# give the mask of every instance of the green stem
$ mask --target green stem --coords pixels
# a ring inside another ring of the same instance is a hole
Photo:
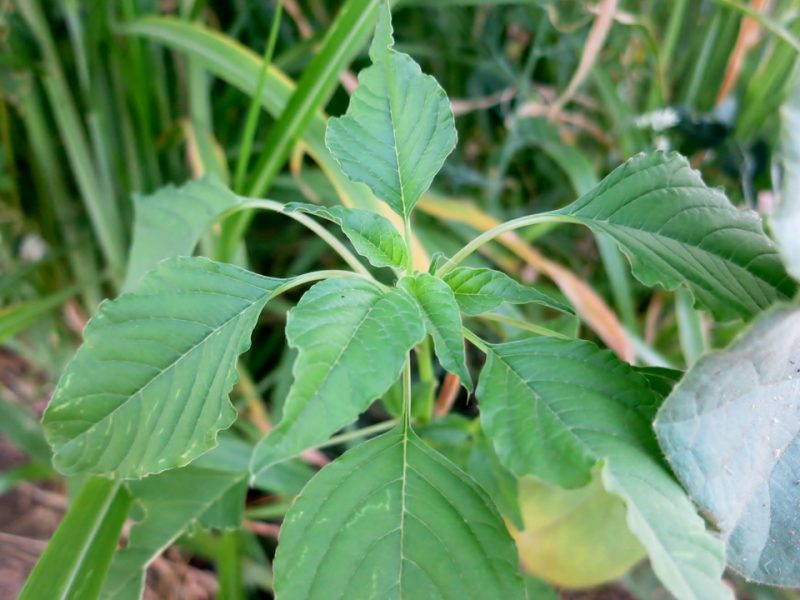
[[[437,270],[436,275],[441,277],[451,271],[464,260],[481,247],[502,234],[525,227],[541,223],[566,222],[574,222],[569,216],[550,213],[525,216],[506,222],[486,231],[472,240],[447,261]]]
[[[467,328],[463,326],[462,330],[464,337],[469,341],[482,352],[488,355],[489,347],[488,343]]]
[[[286,501],[282,502],[275,502],[259,506],[255,506],[245,509],[245,517],[249,519],[262,520],[276,519],[285,516],[285,515],[291,507],[293,503],[292,501]]]
[[[251,101],[247,115],[235,171],[234,184],[235,191],[239,192],[243,191],[247,168],[251,154],[252,146],[258,120],[261,99],[267,79],[268,68],[272,60],[283,9],[283,0],[278,0],[269,35],[255,91]]]
[[[306,273],[292,278],[274,290],[273,297],[277,296],[289,290],[311,282],[340,277],[355,277],[368,278],[362,275],[351,271],[337,270],[325,270]]]
[[[404,366],[402,384],[403,406],[402,414],[404,431],[410,429],[411,421],[411,408],[412,400],[411,377],[411,368],[410,353]]]
[[[373,278],[368,270],[352,252],[339,240],[315,220],[300,212],[285,212],[283,203],[267,199],[253,199],[242,197],[243,202],[222,214],[218,220],[223,221],[227,217],[235,213],[252,209],[260,209],[283,214],[307,227],[327,243],[354,271],[371,279]]]
[[[386,421],[348,432],[343,433],[337,436],[331,438],[325,442],[308,449],[311,450],[320,449],[340,444],[370,436],[374,434],[383,432],[393,428],[399,423],[396,419]]]
[[[481,314],[479,318],[504,324],[537,334],[543,336],[564,339],[573,339],[571,337],[551,329],[535,324],[496,313]]]

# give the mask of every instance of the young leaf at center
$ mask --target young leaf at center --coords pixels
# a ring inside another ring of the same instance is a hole
[[[471,391],[472,383],[470,374],[466,366],[461,316],[453,292],[440,278],[424,273],[401,279],[399,285],[410,293],[415,298],[421,309],[427,331],[433,339],[435,352],[442,366],[448,371],[458,376],[467,389]]]
[[[410,56],[395,51],[388,1],[383,3],[369,54],[373,64],[359,73],[359,86],[351,97],[350,104],[344,117],[330,119],[326,133],[326,144],[334,157],[351,180],[367,184],[377,197],[387,202],[396,213],[407,219],[419,198],[430,186],[432,181],[455,146],[457,137],[452,110],[446,94],[433,77],[424,74]]]

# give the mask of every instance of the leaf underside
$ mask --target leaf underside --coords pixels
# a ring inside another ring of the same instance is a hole
[[[614,239],[629,259],[636,277],[646,285],[659,285],[672,290],[683,283],[690,289],[699,303],[723,319],[753,317],[778,300],[790,298],[797,287],[786,273],[774,245],[764,233],[760,219],[754,212],[735,209],[720,190],[708,188],[686,159],[676,153],[657,153],[633,157],[609,175],[593,190],[557,213],[568,216]]]
[[[192,254],[201,236],[222,213],[238,204],[241,200],[214,176],[208,176],[177,187],[169,185],[148,196],[134,194],[133,201],[135,213],[132,241],[123,291],[132,291],[148,271],[155,269],[159,262],[166,258]]]
[[[800,587],[800,512],[797,507],[800,500],[800,395],[800,308],[784,306],[777,308],[756,321],[750,329],[726,350],[701,358],[676,387],[659,412],[655,426],[661,446],[676,473],[695,500],[714,518],[725,538],[729,565],[748,578],[772,585]]]
[[[419,309],[413,299],[402,289],[383,290],[378,284],[362,279],[332,279],[315,284],[289,313],[286,331],[289,346],[299,349],[294,368],[294,382],[285,403],[281,422],[258,444],[254,453],[251,469],[254,474],[272,465],[292,457],[326,440],[339,429],[350,424],[396,381],[405,362],[409,350],[423,339],[425,333]]]
[[[515,600],[526,597],[518,572],[516,552],[502,521],[487,496],[469,477],[440,455],[425,445],[410,429],[399,428],[352,449],[326,467],[310,482],[285,518],[275,561],[275,594],[283,600],[359,598],[390,599],[444,598],[456,600],[494,597]]]
[[[289,203],[284,210],[303,212],[327,219],[338,224],[351,242],[358,253],[368,259],[373,266],[380,267],[405,268],[407,262],[407,248],[405,242],[397,230],[388,219],[374,212],[366,210],[339,206],[325,207],[303,203]]]
[[[217,263],[207,259],[182,257],[165,261],[143,279],[136,291],[103,303],[84,331],[84,342],[62,376],[43,418],[45,433],[54,450],[54,465],[64,475],[85,472],[124,478],[137,478],[182,466],[216,445],[217,432],[230,426],[237,415],[227,396],[236,380],[235,361],[249,346],[251,332],[264,305],[284,280],[263,277],[231,265]]]
[[[589,482],[594,465],[600,464],[604,488],[625,501],[628,527],[647,550],[654,569],[665,586],[677,597],[702,600],[732,597],[720,579],[725,565],[722,545],[706,528],[686,495],[661,464],[650,423],[660,398],[648,388],[647,380],[612,354],[584,341],[549,338],[534,338],[491,346],[476,394],[480,402],[482,427],[493,441],[500,461],[519,476],[530,475],[562,487],[577,488]]]

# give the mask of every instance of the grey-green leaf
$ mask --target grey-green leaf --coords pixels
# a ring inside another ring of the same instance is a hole
[[[667,588],[679,599],[707,600],[733,597],[721,580],[724,564],[723,544],[707,530],[689,499],[661,462],[650,424],[661,397],[649,389],[647,380],[608,351],[602,351],[589,342],[540,337],[490,346],[477,391],[484,431],[492,440],[500,460],[518,476],[531,475],[563,487],[576,488],[588,482],[594,465],[601,463],[604,487],[624,500],[629,528],[647,550],[654,569]]]
[[[699,303],[721,318],[750,318],[777,301],[793,296],[796,286],[786,273],[774,245],[764,233],[760,219],[754,212],[736,209],[720,190],[707,187],[685,158],[675,153],[667,154],[658,152],[632,158],[605,178],[597,187],[557,213],[566,216],[614,239],[629,259],[636,277],[646,285],[661,285],[667,289],[673,289],[682,284],[690,289]]]
[[[377,197],[387,202],[394,211],[407,219],[420,196],[430,187],[432,181],[455,146],[457,137],[452,110],[446,94],[433,77],[423,74],[412,58],[393,49],[392,29],[388,3],[383,3],[370,53],[372,66],[360,72],[358,87],[352,96],[346,113],[343,117],[330,119],[326,133],[326,145],[345,173],[351,180],[367,184]]]
[[[526,303],[536,303],[565,313],[574,314],[573,310],[567,305],[555,298],[530,286],[526,286],[521,284],[502,272],[486,268],[458,267],[444,275],[443,279],[454,292],[457,303],[464,314],[472,316],[487,312],[506,302],[519,304]]]
[[[415,298],[420,307],[428,334],[432,337],[436,355],[444,369],[456,375],[468,390],[472,391],[472,380],[466,364],[461,318],[458,305],[450,287],[440,279],[427,273],[421,273],[416,275],[403,278],[399,284]]]
[[[300,211],[327,219],[338,224],[351,242],[358,253],[368,259],[371,264],[377,267],[405,268],[408,261],[407,247],[401,235],[388,219],[371,211],[340,206],[326,207],[303,203],[288,203],[285,211]]]
[[[788,269],[796,279],[800,281],[800,77],[798,77],[791,98],[782,107],[782,144],[783,180],[780,203],[773,216],[772,227]]]
[[[93,473],[123,478],[137,478],[184,465],[216,445],[217,432],[230,426],[237,415],[227,396],[237,377],[235,369],[236,358],[249,347],[250,334],[264,305],[286,280],[263,277],[231,265],[200,258],[181,257],[161,262],[157,270],[147,274],[135,291],[103,303],[84,331],[84,343],[65,371],[42,420],[47,437],[54,450],[54,465],[62,474]]]
[[[729,565],[747,577],[767,584],[793,587],[800,586],[800,520],[800,382],[800,308],[784,306],[772,311],[761,318],[726,350],[701,358],[676,387],[659,412],[656,422],[656,431],[663,450],[676,473],[692,496],[715,520],[725,538]]]
[[[123,291],[132,291],[145,274],[155,268],[165,258],[192,254],[201,236],[222,213],[238,204],[241,200],[214,176],[207,176],[201,179],[189,182],[179,187],[169,185],[148,196],[133,195],[134,215],[133,238],[128,260],[128,266]]]
[[[294,382],[285,403],[281,422],[256,447],[251,465],[251,472],[256,475],[267,467],[292,457],[311,447],[324,441],[339,429],[351,423],[397,380],[411,348],[423,339],[425,332],[421,314],[415,300],[400,288],[386,289],[364,279],[332,279],[315,284],[289,313],[286,331],[289,346],[299,349],[294,368]]]
[[[392,600],[407,600],[423,598],[466,599],[501,598],[511,600],[525,599],[524,587],[518,572],[516,551],[505,526],[485,493],[470,478],[442,456],[425,445],[411,430],[397,429],[356,447],[320,471],[298,498],[284,521],[275,561],[275,591],[282,600],[328,600],[332,598],[370,598]]]

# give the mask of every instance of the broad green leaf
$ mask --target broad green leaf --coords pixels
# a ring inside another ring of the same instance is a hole
[[[800,280],[800,86],[800,77],[798,77],[791,98],[783,106],[781,112],[783,121],[782,128],[782,143],[783,181],[781,193],[781,201],[773,216],[772,227],[788,269],[795,279]]]
[[[461,311],[465,314],[472,316],[487,312],[506,302],[519,304],[526,303],[536,303],[563,312],[575,314],[569,306],[550,296],[532,287],[523,285],[513,279],[504,273],[486,268],[457,267],[445,275],[443,279],[452,289]]]
[[[470,391],[472,390],[472,380],[466,364],[461,316],[452,289],[440,279],[430,274],[423,273],[403,278],[398,284],[415,298],[420,307],[428,334],[432,337],[436,355],[444,369],[458,376],[463,385]]]
[[[132,499],[118,482],[101,478],[91,478],[86,481],[27,580],[18,600],[85,600],[97,597],[105,579]]]
[[[323,442],[339,429],[351,423],[397,380],[411,348],[422,340],[425,334],[422,318],[417,304],[403,289],[384,289],[378,284],[362,279],[331,279],[315,284],[289,313],[286,332],[289,345],[299,351],[294,367],[294,382],[284,406],[282,421],[256,446],[250,471],[256,475],[269,466],[290,458],[315,445]]]
[[[250,334],[263,307],[285,280],[263,277],[231,265],[216,263],[207,259],[182,257],[164,261],[143,279],[136,291],[103,303],[84,331],[84,343],[62,376],[43,418],[46,436],[54,449],[54,466],[64,474],[87,472],[134,479],[187,464],[216,444],[217,432],[230,426],[237,415],[227,396],[236,380],[235,361],[249,347]]]
[[[517,478],[512,475],[499,460],[490,441],[481,431],[480,434],[473,436],[469,443],[462,444],[470,449],[466,465],[466,471],[489,495],[503,517],[509,521],[515,527],[521,529],[523,525],[519,504]]]
[[[720,190],[707,187],[697,171],[692,170],[686,159],[677,154],[654,153],[634,157],[611,173],[593,190],[557,213],[566,216],[614,239],[629,259],[636,277],[646,285],[661,285],[667,289],[673,289],[682,284],[690,289],[699,303],[721,318],[752,317],[778,300],[793,296],[795,285],[785,272],[774,245],[764,233],[759,217],[753,212],[735,209]]]
[[[800,347],[800,308],[782,306],[762,317],[726,350],[701,358],[676,387],[659,412],[655,425],[658,438],[670,464],[691,495],[715,520],[725,539],[729,564],[747,578],[774,585],[800,587],[800,514],[797,509],[800,498]]]
[[[624,500],[629,529],[647,550],[654,568],[665,585],[677,598],[703,600],[732,597],[720,579],[725,565],[722,545],[705,527],[689,499],[661,462],[650,424],[661,398],[649,388],[647,380],[609,351],[603,351],[587,341],[539,337],[488,346],[487,360],[477,390],[484,432],[493,440],[499,459],[518,476],[530,475],[561,487],[576,488],[587,484],[596,465],[600,465],[604,488]]]
[[[433,77],[424,74],[410,56],[395,51],[388,3],[383,2],[370,52],[372,66],[360,72],[358,87],[351,97],[347,112],[343,117],[330,119],[325,137],[326,145],[345,173],[351,180],[364,183],[402,217],[407,218],[420,197],[430,186],[432,181],[455,146],[457,137],[452,110],[446,94]]]
[[[275,591],[281,600],[347,598],[414,599],[423,598],[482,599],[488,596],[512,600],[526,598],[518,570],[515,550],[502,520],[483,491],[452,463],[425,445],[411,430],[399,428],[354,448],[323,469],[306,487],[285,518],[275,561]]]
[[[223,212],[237,205],[241,201],[215,177],[208,176],[201,179],[189,182],[179,187],[169,185],[148,196],[134,194],[133,201],[135,214],[132,243],[123,291],[133,291],[145,274],[155,268],[165,258],[192,254],[201,236]]]
[[[518,495],[524,526],[520,531],[512,530],[519,552],[521,561],[527,571],[561,587],[570,588],[592,587],[619,578],[645,556],[646,552],[635,536],[627,530],[625,505],[620,498],[607,492],[604,488],[598,471],[586,486],[568,490],[528,477],[520,478]]]
[[[321,217],[338,224],[351,242],[358,253],[368,259],[371,264],[377,267],[405,268],[408,261],[407,247],[401,235],[388,219],[368,210],[339,207],[324,207],[310,204],[290,203],[285,208],[286,212],[299,211]]]

